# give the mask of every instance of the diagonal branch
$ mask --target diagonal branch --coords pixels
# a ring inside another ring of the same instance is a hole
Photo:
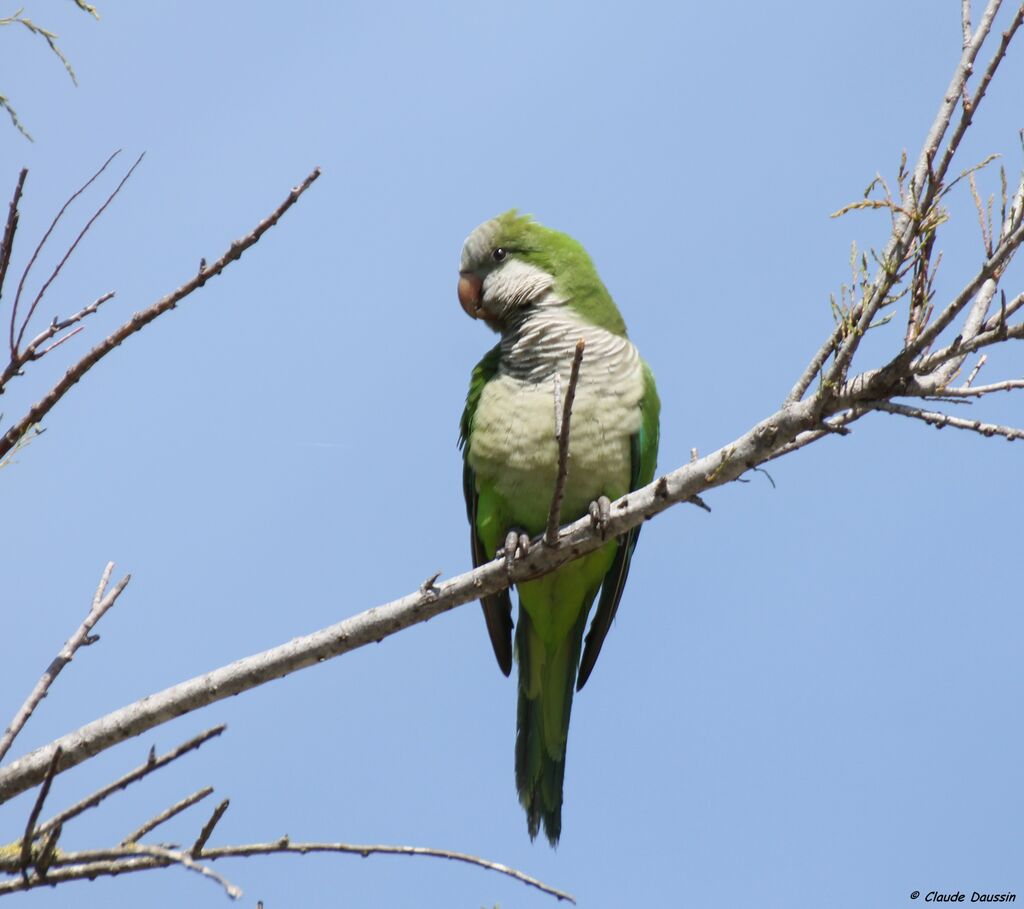
[[[21,849],[21,872],[23,880],[28,884],[29,878],[28,870],[32,862],[32,844],[38,833],[37,822],[43,806],[48,795],[61,757],[61,750],[59,745],[54,751],[43,782],[27,821]]]
[[[990,0],[975,33],[964,45],[961,57],[919,154],[910,182],[908,201],[914,203],[910,213],[901,212],[880,260],[883,266],[869,290],[851,312],[852,330],[845,324],[838,325],[812,358],[785,399],[785,404],[793,404],[801,400],[816,377],[822,372],[829,357],[835,354],[835,360],[824,381],[825,386],[837,387],[842,381],[861,339],[898,278],[898,267],[922,231],[924,214],[928,212],[942,186],[947,170],[977,106],[957,124],[938,166],[933,168],[933,163],[961,98],[976,58],[990,31],[1001,0]],[[993,73],[1001,56],[989,65]],[[1001,46],[1001,54],[1005,56],[1005,46]]]
[[[188,853],[194,858],[200,857],[209,839],[220,820],[228,808],[230,803],[229,799],[224,799],[215,808],[210,817],[202,829]]]
[[[188,808],[209,796],[214,791],[212,786],[207,786],[190,795],[164,810],[124,837],[121,844],[123,846],[135,843],[158,826],[173,818]]]
[[[18,735],[61,671],[73,658],[78,649],[92,643],[96,639],[90,637],[91,630],[114,604],[130,580],[131,575],[127,575],[107,593],[106,588],[115,563],[111,562],[105,568],[90,611],[83,622],[50,664],[0,739],[0,761],[6,755]]]
[[[11,312],[9,330],[9,346],[12,357],[17,353],[16,337],[18,308],[27,278],[47,241],[72,203],[84,193],[105,171],[112,161],[120,154],[121,150],[113,152],[100,168],[77,190],[70,196],[55,216],[30,257],[19,282]]]
[[[822,424],[811,400],[775,412],[724,448],[691,462],[612,503],[608,520],[598,529],[588,515],[563,528],[558,548],[535,546],[509,567],[502,557],[432,587],[419,588],[401,598],[366,611],[334,625],[196,677],[113,712],[57,740],[65,748],[60,769],[67,769],[102,751],[169,720],[270,681],[382,639],[470,601],[549,572],[604,545],[608,538],[616,537],[671,506],[729,482],[771,457],[803,432],[818,430]],[[50,744],[0,769],[0,803],[40,783],[54,743]]]
[[[2,393],[8,381],[19,373],[27,363],[40,359],[54,349],[80,332],[84,326],[79,325],[44,348],[39,348],[60,333],[98,311],[99,307],[114,297],[115,292],[107,292],[74,314],[62,320],[56,318],[24,348],[11,357],[7,367],[0,374],[0,393]]]
[[[146,762],[118,779],[100,789],[36,827],[36,837],[42,835],[99,804],[113,793],[123,789],[186,754],[197,749],[211,738],[218,736],[227,728],[223,724],[207,730],[180,745],[171,751],[157,757],[151,752]],[[62,755],[58,763],[58,772],[62,772],[70,767]]]
[[[0,240],[0,298],[1,298],[12,251],[14,238],[19,220],[19,205],[28,171],[25,167],[20,172],[12,199],[9,205],[8,215],[2,240]]]
[[[11,350],[13,356],[20,347],[25,334],[38,306],[46,292],[59,275],[64,266],[93,225],[114,200],[142,161],[144,154],[143,152],[131,166],[112,192],[85,224],[37,293],[24,317],[16,338],[12,343]],[[23,275],[12,312],[11,329],[13,333],[18,302],[25,280],[31,267],[31,262]],[[55,220],[54,226],[64,210],[63,208]],[[45,237],[37,249],[37,254],[45,241]],[[91,179],[79,193],[93,181]]]
[[[1024,430],[996,424],[956,417],[940,412],[929,411],[888,401],[878,401],[870,404],[871,409],[920,420],[939,429],[947,426],[975,432],[985,437],[1000,436],[1010,441],[1024,439]]]
[[[309,174],[301,184],[293,189],[282,203],[249,234],[233,243],[221,257],[210,265],[204,265],[193,278],[146,309],[135,314],[73,366],[66,373],[46,395],[30,408],[28,412],[0,438],[0,460],[8,453],[32,426],[36,425],[89,370],[124,341],[161,315],[176,307],[178,303],[219,274],[259,240],[269,229],[273,227],[319,176],[321,172],[318,167]]]

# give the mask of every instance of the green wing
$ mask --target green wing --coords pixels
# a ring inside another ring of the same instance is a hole
[[[470,524],[471,549],[474,568],[493,558],[493,553],[487,553],[477,530],[477,509],[479,497],[475,475],[468,461],[469,442],[477,406],[484,387],[497,373],[500,356],[500,346],[495,346],[484,357],[473,370],[465,408],[461,419],[459,445],[463,452],[463,486],[468,519]],[[510,674],[513,660],[511,605],[508,589],[497,594],[481,597],[481,603],[489,635],[499,667],[506,677]]]
[[[637,525],[620,539],[615,557],[603,581],[598,605],[586,639],[577,677],[576,690],[582,689],[591,674],[615,615],[620,601],[641,527]],[[644,364],[645,393],[641,401],[642,421],[640,431],[631,438],[632,467],[630,489],[634,490],[651,482],[655,471],[659,438],[659,424],[660,404],[652,374],[648,366]]]

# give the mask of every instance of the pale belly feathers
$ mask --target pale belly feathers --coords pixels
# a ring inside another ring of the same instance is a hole
[[[553,376],[546,381],[536,382],[499,373],[483,390],[475,416],[468,458],[479,480],[489,484],[505,502],[511,521],[535,533],[545,525],[555,483],[558,453],[555,385]],[[614,498],[628,492],[632,467],[630,437],[640,430],[642,416],[640,406],[644,391],[642,366],[634,351],[625,371],[621,361],[611,368],[600,361],[583,361],[571,417],[568,473],[561,522],[584,515],[589,504],[602,494]],[[567,385],[567,375],[560,380],[563,392]]]

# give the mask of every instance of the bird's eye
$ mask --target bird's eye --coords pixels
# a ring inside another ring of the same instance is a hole
[[[501,262],[506,258],[507,254],[507,250],[502,247],[497,247],[492,252],[492,259],[496,262]]]

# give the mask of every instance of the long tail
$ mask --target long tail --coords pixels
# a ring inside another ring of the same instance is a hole
[[[520,800],[526,811],[531,840],[537,836],[542,822],[547,838],[553,847],[560,838],[566,744],[577,671],[589,607],[581,609],[579,619],[572,631],[557,647],[551,647],[538,635],[526,610],[520,607],[516,632],[516,653],[519,664],[519,689],[516,752],[516,782]]]

